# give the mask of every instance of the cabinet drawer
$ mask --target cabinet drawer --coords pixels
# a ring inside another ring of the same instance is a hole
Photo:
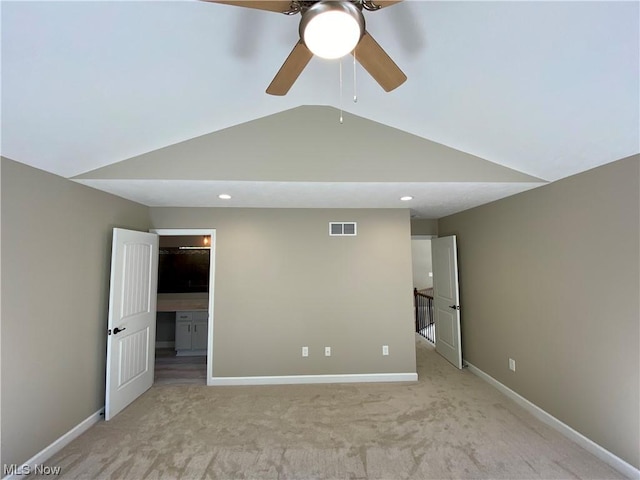
[[[177,312],[176,313],[176,321],[182,322],[184,321],[188,321],[188,322],[192,321],[192,316],[193,312],[187,311],[179,311]]]
[[[192,312],[192,317],[193,321],[206,321],[208,318],[208,312],[206,311],[196,311]]]

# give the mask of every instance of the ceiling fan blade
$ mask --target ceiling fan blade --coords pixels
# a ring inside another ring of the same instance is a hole
[[[403,0],[373,0],[373,3],[381,8],[387,7],[401,2]]]
[[[277,95],[281,96],[286,94],[314,55],[300,40],[294,47],[267,89],[266,93],[273,95]]]
[[[365,31],[364,35],[352,53],[358,61],[367,71],[380,85],[384,90],[388,92],[396,88],[406,81],[407,77],[369,33]]]
[[[291,9],[291,0],[203,0],[208,2],[237,6],[275,12],[283,13]]]

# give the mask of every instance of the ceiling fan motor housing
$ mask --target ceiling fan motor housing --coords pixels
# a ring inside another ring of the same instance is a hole
[[[365,20],[360,8],[350,1],[341,1],[323,0],[314,3],[302,12],[302,17],[299,27],[299,34],[301,39],[309,49],[318,55],[327,58],[338,58],[352,51],[361,39],[365,31]],[[339,25],[346,23],[350,30],[350,47],[347,51],[343,51],[335,54],[331,53],[327,55],[319,54],[315,42],[338,42],[343,43],[340,39],[341,33],[338,28]],[[329,16],[335,16],[338,21],[337,26],[329,25],[327,30],[320,32],[321,16],[325,18]],[[357,34],[353,29],[354,25],[357,29]]]

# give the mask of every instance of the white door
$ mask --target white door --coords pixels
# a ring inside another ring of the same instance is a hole
[[[458,368],[462,368],[462,359],[460,325],[460,317],[456,239],[455,235],[432,239],[432,250],[434,290],[434,310],[436,333],[436,351],[451,363]]]
[[[106,395],[105,402],[105,420],[109,420],[152,386],[154,379],[155,338],[158,256],[158,238],[156,234],[114,228],[113,235],[107,343]]]

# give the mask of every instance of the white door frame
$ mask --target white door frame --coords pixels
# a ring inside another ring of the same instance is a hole
[[[208,299],[208,318],[207,361],[207,385],[212,385],[213,371],[213,349],[214,327],[214,308],[215,274],[215,260],[217,248],[216,237],[216,229],[150,229],[150,233],[155,233],[160,236],[201,236],[208,235],[211,239],[210,244],[211,248],[210,253],[209,286]]]

